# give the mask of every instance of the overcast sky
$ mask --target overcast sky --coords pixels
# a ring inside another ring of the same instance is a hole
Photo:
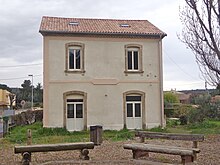
[[[42,35],[38,32],[42,16],[74,17],[85,18],[96,18],[119,19],[147,19],[168,35],[163,40],[163,61],[164,83],[164,90],[177,89],[177,90],[190,89],[204,89],[205,83],[200,73],[194,57],[190,50],[186,49],[185,45],[178,40],[177,35],[181,33],[181,28],[182,26],[179,19],[179,9],[183,4],[184,0],[99,0],[0,0],[0,80],[0,84],[5,84],[11,87],[21,87],[21,85],[25,79],[30,79],[29,74],[34,75],[34,84],[35,86],[38,82],[42,84],[43,73],[42,68],[43,64],[42,55]]]

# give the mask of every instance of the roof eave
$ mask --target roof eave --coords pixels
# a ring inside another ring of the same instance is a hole
[[[68,35],[66,34],[71,35],[107,35],[111,36],[109,35],[118,36],[125,36],[129,37],[128,36],[134,37],[151,38],[158,38],[162,39],[166,36],[168,35],[165,33],[151,34],[135,33],[109,33],[93,32],[76,32],[60,31],[54,31],[40,30],[39,33],[40,33],[44,36],[57,35]]]

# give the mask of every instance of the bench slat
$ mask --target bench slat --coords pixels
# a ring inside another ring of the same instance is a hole
[[[194,152],[193,149],[190,149],[179,147],[166,146],[160,145],[145,144],[141,143],[135,143],[133,144],[124,144],[124,149],[136,150],[140,150],[150,152],[163,153],[167,154],[180,155],[185,156],[190,155],[188,156],[193,156]]]
[[[136,137],[148,138],[152,139],[155,138],[160,139],[175,140],[179,140],[192,141],[196,141],[200,142],[204,141],[204,135],[198,134],[181,134],[165,133],[151,132],[141,131],[137,131],[135,134]]]
[[[19,146],[15,146],[14,149],[14,153],[32,152],[41,152],[56,151],[73,150],[91,149],[95,148],[94,147],[94,143],[92,142],[84,142],[82,143],[67,143],[55,144],[51,144],[35,145]]]

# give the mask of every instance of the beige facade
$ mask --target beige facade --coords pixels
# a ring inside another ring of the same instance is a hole
[[[166,34],[146,20],[127,20],[105,19],[94,19],[72,18],[50,17],[43,16],[39,32],[43,35],[44,59],[44,112],[43,121],[44,127],[64,127],[70,131],[79,131],[88,128],[93,125],[100,125],[105,129],[114,129],[119,130],[124,128],[133,129],[139,129],[150,128],[158,126],[163,126],[164,121],[163,102],[163,94],[162,83],[163,79],[162,70],[162,39]]]
[[[66,110],[66,97],[71,94],[80,96],[83,98],[84,112],[84,129],[85,129],[92,125],[102,125],[104,129],[116,129],[118,130],[127,127],[126,118],[126,102],[125,98],[126,94],[135,95],[142,95],[141,106],[142,128],[150,128],[163,125],[163,109],[162,86],[162,74],[161,39],[116,38],[98,37],[76,37],[72,36],[68,37],[60,36],[44,36],[44,121],[44,127],[66,127],[67,123]],[[84,72],[66,72],[66,45],[71,43],[79,43],[84,45]],[[141,45],[142,49],[142,58],[140,62],[142,66],[142,71],[135,73],[126,72],[125,66],[126,60],[126,51],[127,45]]]

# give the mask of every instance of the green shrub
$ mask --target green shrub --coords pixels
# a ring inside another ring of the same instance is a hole
[[[202,122],[203,121],[206,119],[209,119],[220,120],[220,103],[205,103],[207,104],[200,105],[196,110],[190,111],[190,112],[187,116],[190,123]]]
[[[180,125],[180,121],[175,119],[167,119],[166,122],[166,126],[169,127],[174,127],[178,125]]]
[[[180,115],[180,124],[182,125],[186,125],[188,123],[188,119],[186,115],[182,115],[181,117]]]
[[[210,128],[214,128],[218,127],[218,125],[214,123],[209,120],[205,120],[202,122],[198,123],[194,123],[188,126],[188,128],[192,129],[196,129],[207,128],[205,129]]]
[[[208,120],[207,119],[203,121],[204,122],[189,124],[187,128],[189,130],[190,130],[191,133],[200,134],[220,134],[220,121],[216,121]]]
[[[169,118],[174,116],[174,109],[172,108],[166,108],[165,107],[164,112],[167,118],[168,117]]]

